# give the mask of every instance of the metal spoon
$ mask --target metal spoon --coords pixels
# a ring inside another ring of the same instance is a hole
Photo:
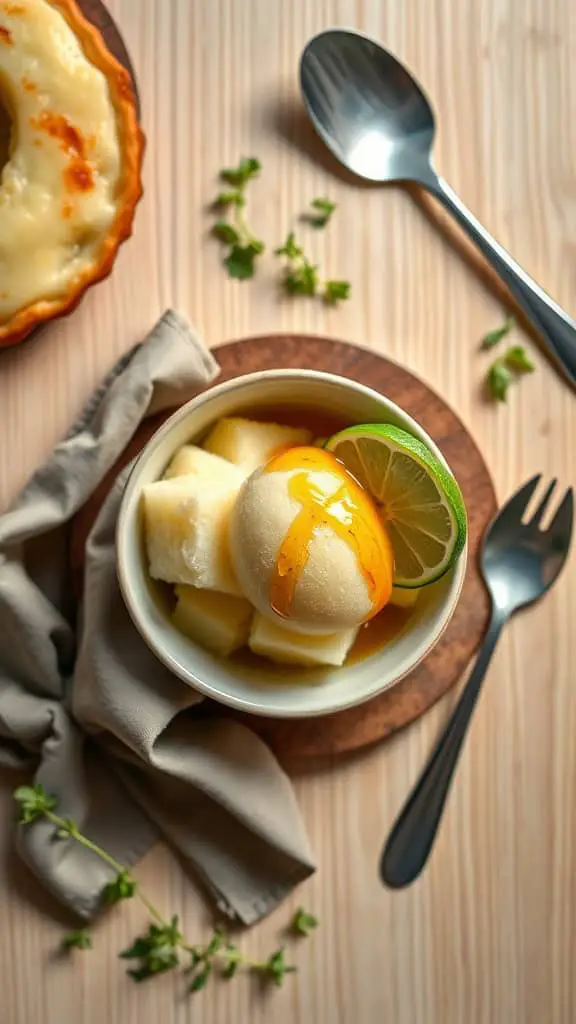
[[[511,615],[519,609],[536,601],[552,586],[564,565],[570,546],[573,521],[573,493],[571,488],[567,490],[548,526],[544,530],[541,525],[557,481],[552,481],[532,516],[527,519],[527,507],[541,479],[538,475],[523,486],[500,511],[484,538],[480,558],[481,570],[492,600],[492,616],[490,625],[471,674],[443,732],[426,765],[393,827],[381,858],[380,875],[385,884],[398,888],[413,882],[425,865],[431,850],[463,743],[487,668],[502,628]]]
[[[460,200],[447,182],[438,175],[430,162],[435,128],[434,115],[426,96],[404,66],[376,42],[354,31],[335,29],[318,34],[308,43],[301,58],[300,77],[304,101],[315,128],[333,154],[349,169],[365,179],[381,182],[410,181],[418,183],[440,200],[476,244],[508,287],[533,324],[547,347],[561,365],[572,384],[576,385],[576,324],[529,276],[491,236]]]

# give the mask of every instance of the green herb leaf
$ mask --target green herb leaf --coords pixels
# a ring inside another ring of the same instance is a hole
[[[54,810],[58,805],[58,799],[55,795],[48,794],[40,784],[35,784],[31,786],[22,786],[14,790],[13,796],[15,800],[20,806],[19,821],[25,824],[30,823],[43,816],[45,812]]]
[[[275,254],[279,256],[285,255],[289,261],[293,261],[298,259],[303,255],[303,251],[299,245],[295,241],[295,232],[290,232],[287,237],[285,242],[282,246],[275,249]]]
[[[213,226],[212,231],[215,237],[226,244],[233,245],[240,241],[240,235],[236,228],[231,224],[225,221],[218,221]]]
[[[225,953],[228,959],[228,963],[223,972],[223,977],[227,979],[231,979],[237,971],[241,960],[241,955],[236,946],[232,944],[228,944]]]
[[[300,907],[295,914],[292,923],[292,930],[298,934],[305,936],[309,936],[310,932],[318,927],[319,922],[316,917],[305,910],[304,908]]]
[[[494,362],[488,371],[487,380],[487,385],[489,393],[494,400],[504,402],[506,401],[507,392],[513,378],[510,372],[504,364],[503,360],[499,359]]]
[[[205,987],[212,971],[212,965],[210,962],[206,962],[202,970],[194,977],[189,985],[188,990],[191,993],[199,991]]]
[[[255,268],[255,258],[263,249],[262,243],[251,242],[247,245],[233,245],[229,254],[224,263],[228,271],[229,276],[241,280],[245,280],[253,277]]]
[[[61,941],[61,949],[68,951],[74,949],[86,950],[92,948],[92,939],[88,930],[84,929],[71,932],[65,935]]]
[[[224,934],[218,929],[216,929],[212,938],[205,951],[205,956],[211,956],[218,952],[221,948],[225,939]]]
[[[234,187],[240,188],[244,187],[249,180],[258,175],[261,169],[261,163],[255,158],[242,158],[237,168],[223,169],[220,173],[221,179]]]
[[[312,296],[317,293],[319,282],[318,271],[318,267],[311,264],[305,257],[301,265],[291,269],[287,269],[284,275],[283,282],[284,287],[287,292],[292,295],[303,295]]]
[[[489,350],[498,344],[510,331],[515,323],[514,317],[508,317],[502,325],[487,333],[481,341],[481,350]]]
[[[119,954],[121,958],[131,960],[140,960],[140,964],[127,972],[135,981],[139,982],[155,974],[165,972],[179,965],[179,959],[178,948],[182,941],[182,936],[178,928],[178,917],[173,917],[170,925],[162,925],[150,924],[147,933],[138,937],[130,947]]]
[[[270,957],[265,966],[265,970],[266,974],[277,986],[281,986],[287,973],[294,973],[297,969],[295,966],[287,965],[284,958],[284,950],[282,947]]]
[[[323,298],[326,303],[334,305],[339,301],[348,299],[350,296],[351,286],[350,282],[334,280],[325,281]]]
[[[518,373],[527,373],[534,372],[535,366],[529,357],[524,347],[520,346],[515,346],[508,349],[505,354],[504,359],[508,367]]]
[[[321,228],[326,226],[336,208],[336,204],[325,197],[319,197],[312,200],[311,206],[317,213],[309,218],[311,223],[314,227]]]
[[[112,905],[126,899],[133,897],[136,891],[137,884],[128,871],[122,871],[109,883],[106,886],[103,894],[104,900],[107,904]]]
[[[243,206],[245,203],[245,199],[241,192],[237,190],[227,192],[222,192],[217,195],[214,205],[222,207],[231,205],[236,206]]]

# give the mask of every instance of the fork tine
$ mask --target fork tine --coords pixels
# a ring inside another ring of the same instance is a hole
[[[548,528],[545,533],[550,536],[552,540],[563,541],[567,549],[571,538],[573,522],[574,500],[572,488],[568,488]]]
[[[557,478],[554,478],[549,485],[545,493],[533,514],[528,521],[528,525],[535,526],[539,526],[543,517],[557,483]]]
[[[527,506],[543,475],[538,473],[519,489],[509,500],[503,507],[498,517],[500,519],[506,518],[507,521],[515,521],[520,523]]]

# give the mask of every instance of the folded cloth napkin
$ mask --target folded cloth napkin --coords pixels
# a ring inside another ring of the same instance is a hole
[[[193,711],[202,698],[157,662],[136,631],[123,604],[116,579],[114,527],[127,470],[121,474],[103,506],[87,542],[83,607],[75,609],[65,526],[114,464],[144,417],[182,403],[215,378],[219,367],[181,317],[169,310],[144,342],[122,358],[99,388],[68,435],[0,519],[0,764],[14,766],[36,763],[35,781],[59,797],[59,813],[77,821],[82,831],[128,867],[162,834],[173,844],[213,896],[219,910],[248,924],[267,913],[299,882],[315,870],[290,783],[266,746],[245,726],[216,715],[198,717]],[[17,839],[21,855],[47,886],[79,915],[89,920],[100,907],[102,889],[114,873],[90,852],[71,840],[56,840],[52,825],[44,819],[19,829]]]

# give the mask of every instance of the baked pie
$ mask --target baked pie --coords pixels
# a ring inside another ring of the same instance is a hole
[[[99,31],[85,18],[74,0],[0,0],[0,100],[11,122],[7,164],[0,170],[0,346],[16,343],[41,322],[72,310],[88,287],[110,273],[119,245],[131,234],[135,208],[142,193],[141,178],[143,136],[138,123],[136,102],[129,74],[109,52]]]

